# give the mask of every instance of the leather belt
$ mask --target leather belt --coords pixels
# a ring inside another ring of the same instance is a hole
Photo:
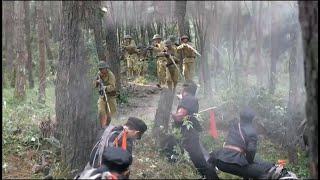
[[[239,147],[231,145],[225,145],[224,143],[223,148],[224,148],[233,150],[241,153],[245,153],[243,149]]]

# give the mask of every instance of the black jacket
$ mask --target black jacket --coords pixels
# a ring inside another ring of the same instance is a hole
[[[198,113],[199,109],[199,105],[198,100],[197,98],[191,95],[185,95],[180,101],[178,105],[177,111],[179,108],[183,108],[187,110],[188,111],[188,115],[190,115],[190,119],[189,119],[193,124],[193,128],[197,131],[202,131],[202,128],[199,122],[195,116],[194,117],[194,113]],[[182,126],[182,128],[183,134],[188,131],[186,127],[184,126]],[[182,124],[182,122],[180,122],[180,127]]]
[[[234,150],[224,148],[220,150],[217,156],[217,159],[227,163],[231,163],[240,165],[241,166],[247,165],[253,163],[254,157],[256,152],[257,144],[258,139],[256,131],[253,126],[252,123],[245,123],[241,122],[240,125],[243,137],[244,137],[244,142],[243,140],[240,133],[238,124],[239,120],[235,119],[233,120],[232,120],[230,125],[228,134],[227,139],[225,143],[227,145],[231,145],[236,146],[243,149],[246,153],[242,153]]]

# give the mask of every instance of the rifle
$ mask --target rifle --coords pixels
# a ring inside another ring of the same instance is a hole
[[[183,81],[183,78],[184,80],[183,76],[180,71],[174,59],[173,59],[171,54],[169,54],[169,58],[173,63],[177,69],[179,74]],[[167,53],[167,52],[166,48],[163,52]]]
[[[110,114],[111,112],[110,107],[108,101],[107,95],[105,91],[105,87],[101,78],[99,74],[98,73],[97,80],[99,80],[99,94],[105,97],[105,98],[107,105],[107,107]]]
[[[200,56],[202,55],[198,52],[198,51],[188,44],[186,43],[184,43],[179,46],[183,45],[181,46],[183,47],[177,48],[180,49],[184,47],[182,46],[187,46],[189,48],[196,54]]]

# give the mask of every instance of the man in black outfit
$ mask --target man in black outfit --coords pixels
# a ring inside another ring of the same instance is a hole
[[[261,162],[255,162],[254,159],[256,153],[257,147],[257,143],[258,139],[256,131],[252,124],[252,121],[255,115],[254,111],[249,107],[245,107],[240,113],[240,121],[237,119],[232,120],[229,128],[229,132],[226,141],[223,146],[223,149],[211,154],[212,156],[207,162],[215,164],[222,171],[239,176],[244,178],[265,179],[278,179],[284,177],[290,177],[294,180],[296,178],[294,174],[288,171],[280,165],[275,165],[272,163],[260,161]]]
[[[176,114],[171,114],[174,121],[174,125],[181,128],[181,132],[183,136],[182,141],[183,148],[189,153],[190,158],[194,165],[197,169],[199,173],[207,179],[219,179],[215,171],[214,167],[213,167],[207,163],[201,149],[199,139],[199,133],[202,129],[200,123],[194,115],[194,113],[198,113],[199,107],[198,100],[195,95],[197,88],[196,84],[191,81],[190,82],[183,84],[182,97],[178,106]],[[192,122],[193,127],[188,127],[182,124],[184,120],[188,120]]]

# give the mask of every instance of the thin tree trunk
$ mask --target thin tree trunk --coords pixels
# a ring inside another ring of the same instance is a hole
[[[41,1],[38,6],[37,8],[37,12],[38,18],[37,16],[38,22],[38,35],[39,55],[39,94],[38,101],[42,103],[46,102],[45,101],[45,91],[46,83],[45,64],[45,27],[44,10],[44,3],[45,2]]]
[[[14,43],[15,35],[15,31],[16,27],[14,25],[15,21],[14,17],[15,17],[14,3],[16,2],[12,1],[4,1],[3,3],[6,8],[6,16],[5,24],[4,29],[5,27],[6,45],[6,52],[5,50],[6,56],[5,55],[6,61],[7,78],[8,77],[10,77],[10,86],[13,87],[15,86],[15,70],[14,62],[16,58],[15,46]]]
[[[28,59],[26,64],[26,68],[28,72],[28,76],[29,88],[34,88],[34,83],[32,71],[32,59],[31,42],[30,27],[30,10],[29,1],[24,1],[25,19],[25,30],[26,42],[26,46],[28,54]]]
[[[63,163],[68,165],[72,169],[76,169],[81,170],[88,161],[89,154],[94,142],[93,142],[96,136],[96,128],[97,126],[94,119],[94,113],[90,107],[94,107],[92,83],[87,75],[90,66],[85,53],[84,40],[80,24],[82,20],[81,18],[83,13],[83,2],[79,1],[62,1],[62,9],[61,38],[59,50],[59,58],[57,70],[57,82],[55,91],[56,95],[56,103],[55,105],[59,139],[62,145],[61,155]]]
[[[102,13],[100,9],[101,3],[100,1],[90,1],[85,3],[89,4],[88,5],[89,9],[90,16],[89,14],[90,19],[88,19],[89,25],[93,30],[94,34],[95,41],[97,53],[98,57],[100,61],[105,61],[105,46],[104,48],[103,44],[102,23]]]
[[[175,1],[175,10],[176,14],[175,15],[177,19],[178,23],[178,29],[179,37],[181,37],[183,35],[187,34],[186,27],[185,19],[186,11],[186,7],[187,1]]]
[[[310,166],[312,178],[317,179],[318,177],[318,19],[318,1],[298,1],[299,9],[299,19],[301,27],[302,33],[304,52],[305,83],[307,96],[306,109],[307,124],[308,140],[310,148]]]
[[[116,89],[119,90],[120,90],[121,86],[121,81],[120,83],[121,77],[120,69],[119,52],[115,50],[117,50],[119,46],[117,41],[116,26],[115,22],[113,18],[114,16],[114,11],[112,7],[110,11],[110,12],[105,15],[106,29],[106,56],[107,62],[110,66],[112,71],[114,74],[116,78]]]
[[[279,56],[279,53],[278,48],[279,50],[278,44],[278,40],[279,38],[277,33],[278,29],[278,24],[277,26],[275,17],[276,18],[274,13],[272,13],[271,16],[271,20],[273,24],[271,24],[271,62],[270,70],[269,85],[269,93],[273,95],[276,87],[276,67]]]
[[[259,17],[258,18],[253,25],[254,26],[256,42],[256,46],[255,50],[256,56],[256,62],[255,60],[256,70],[257,82],[261,87],[263,84],[263,71],[261,53],[261,47],[262,41],[260,25],[261,18],[261,14],[262,2],[261,2],[255,1],[257,2],[252,2],[253,4],[253,10],[255,15]],[[259,10],[257,7],[259,4]]]
[[[18,55],[16,64],[15,64],[17,69],[16,72],[15,92],[14,94],[17,99],[21,100],[25,99],[26,93],[25,91],[26,87],[26,70],[25,68],[27,60],[27,53],[25,45],[25,41],[24,36],[25,36],[24,27],[25,12],[24,11],[24,2],[20,1],[18,2],[17,3],[17,15],[16,13],[17,21],[17,36],[16,40],[17,48],[17,53]]]

